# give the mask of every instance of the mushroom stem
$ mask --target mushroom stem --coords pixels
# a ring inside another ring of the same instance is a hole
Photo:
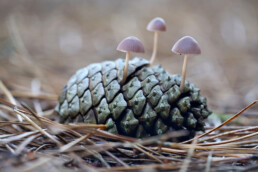
[[[152,56],[150,61],[150,65],[153,65],[154,61],[156,57],[157,51],[158,37],[158,32],[154,32],[154,38],[153,51]]]
[[[186,74],[187,63],[188,59],[188,55],[185,55],[184,58],[183,66],[182,71],[182,77],[180,87],[180,91],[183,92],[185,80]]]
[[[123,79],[123,83],[126,81],[128,69],[129,60],[130,52],[126,52],[126,60],[124,70]]]

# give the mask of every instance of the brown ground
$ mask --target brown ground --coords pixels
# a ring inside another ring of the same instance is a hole
[[[151,0],[137,0],[123,1],[115,0],[61,1],[55,0],[21,1],[0,0],[0,78],[10,90],[24,90],[31,91],[31,87],[35,88],[37,84],[32,82],[36,78],[40,81],[41,91],[57,95],[73,73],[78,69],[91,63],[106,60],[114,60],[125,55],[115,50],[118,43],[124,38],[132,35],[137,37],[144,43],[146,54],[133,54],[149,59],[152,52],[153,33],[146,31],[146,26],[151,19],[158,16],[164,18],[167,24],[167,31],[160,34],[157,64],[160,64],[171,73],[181,73],[183,58],[171,52],[171,47],[181,36],[190,35],[197,39],[202,49],[202,55],[191,57],[188,64],[187,79],[196,84],[201,89],[202,95],[206,96],[210,107],[213,111],[221,113],[235,113],[258,98],[258,1],[252,0],[227,0],[207,1],[203,0],[187,1],[163,0],[159,1]],[[252,116],[257,114],[258,105],[248,111]],[[49,104],[44,101],[41,105],[45,109],[49,108]],[[245,125],[254,125],[258,122],[252,121]],[[51,108],[55,105],[57,101],[52,101]]]

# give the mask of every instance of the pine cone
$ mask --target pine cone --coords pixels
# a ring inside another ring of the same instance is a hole
[[[182,94],[179,89],[181,78],[179,75],[171,75],[164,69],[160,66],[148,66],[149,61],[137,57],[129,62],[129,68],[126,81],[122,84],[124,66],[125,62],[122,58],[115,61],[108,61],[92,64],[82,69],[78,70],[74,76],[67,83],[59,97],[59,103],[56,109],[62,123],[77,122],[100,124],[106,124],[108,132],[141,138],[142,137],[162,134],[169,130],[175,130],[186,129],[189,131],[195,131],[204,130],[204,119],[208,117],[211,113],[207,107],[206,98],[200,96],[200,90],[186,80]]]

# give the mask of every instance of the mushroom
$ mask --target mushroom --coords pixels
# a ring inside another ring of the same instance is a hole
[[[152,65],[153,64],[156,57],[157,52],[158,36],[158,32],[161,32],[166,31],[166,25],[164,19],[160,18],[161,17],[157,17],[155,18],[149,22],[149,23],[146,29],[149,31],[155,32],[154,33],[154,38],[153,51],[152,56],[150,61],[150,65]]]
[[[126,52],[126,61],[124,69],[123,79],[123,83],[125,82],[127,75],[128,70],[128,66],[130,54],[130,52],[140,53],[144,53],[144,48],[140,40],[137,38],[133,36],[129,36],[131,37],[128,37],[121,41],[117,47],[117,50],[122,52]]]
[[[188,56],[191,55],[201,54],[201,51],[198,43],[193,37],[189,36],[184,36],[175,43],[172,49],[172,53],[173,52],[180,55],[183,54],[184,56],[184,61],[182,71],[182,78],[180,86],[180,91],[182,92],[184,87],[186,72],[187,63],[188,59]]]

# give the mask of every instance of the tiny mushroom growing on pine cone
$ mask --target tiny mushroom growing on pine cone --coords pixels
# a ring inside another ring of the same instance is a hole
[[[177,54],[183,54],[184,56],[184,61],[182,71],[182,80],[180,86],[180,91],[182,92],[184,87],[186,72],[187,63],[188,59],[188,56],[191,55],[201,54],[201,51],[198,42],[192,37],[188,36],[184,36],[175,43],[172,49],[172,53],[173,52]]]
[[[130,54],[130,52],[140,53],[144,53],[144,48],[140,40],[137,38],[133,36],[129,36],[131,37],[128,37],[121,41],[117,47],[117,50],[122,52],[126,52],[126,61],[124,69],[123,79],[123,83],[125,82],[127,75],[128,70],[128,66]]]
[[[157,52],[158,36],[158,32],[162,32],[166,31],[166,25],[164,19],[160,18],[161,17],[157,17],[155,18],[149,22],[148,27],[147,25],[147,30],[150,31],[154,32],[154,38],[153,51],[152,56],[150,62],[151,66],[153,64],[156,57]]]

